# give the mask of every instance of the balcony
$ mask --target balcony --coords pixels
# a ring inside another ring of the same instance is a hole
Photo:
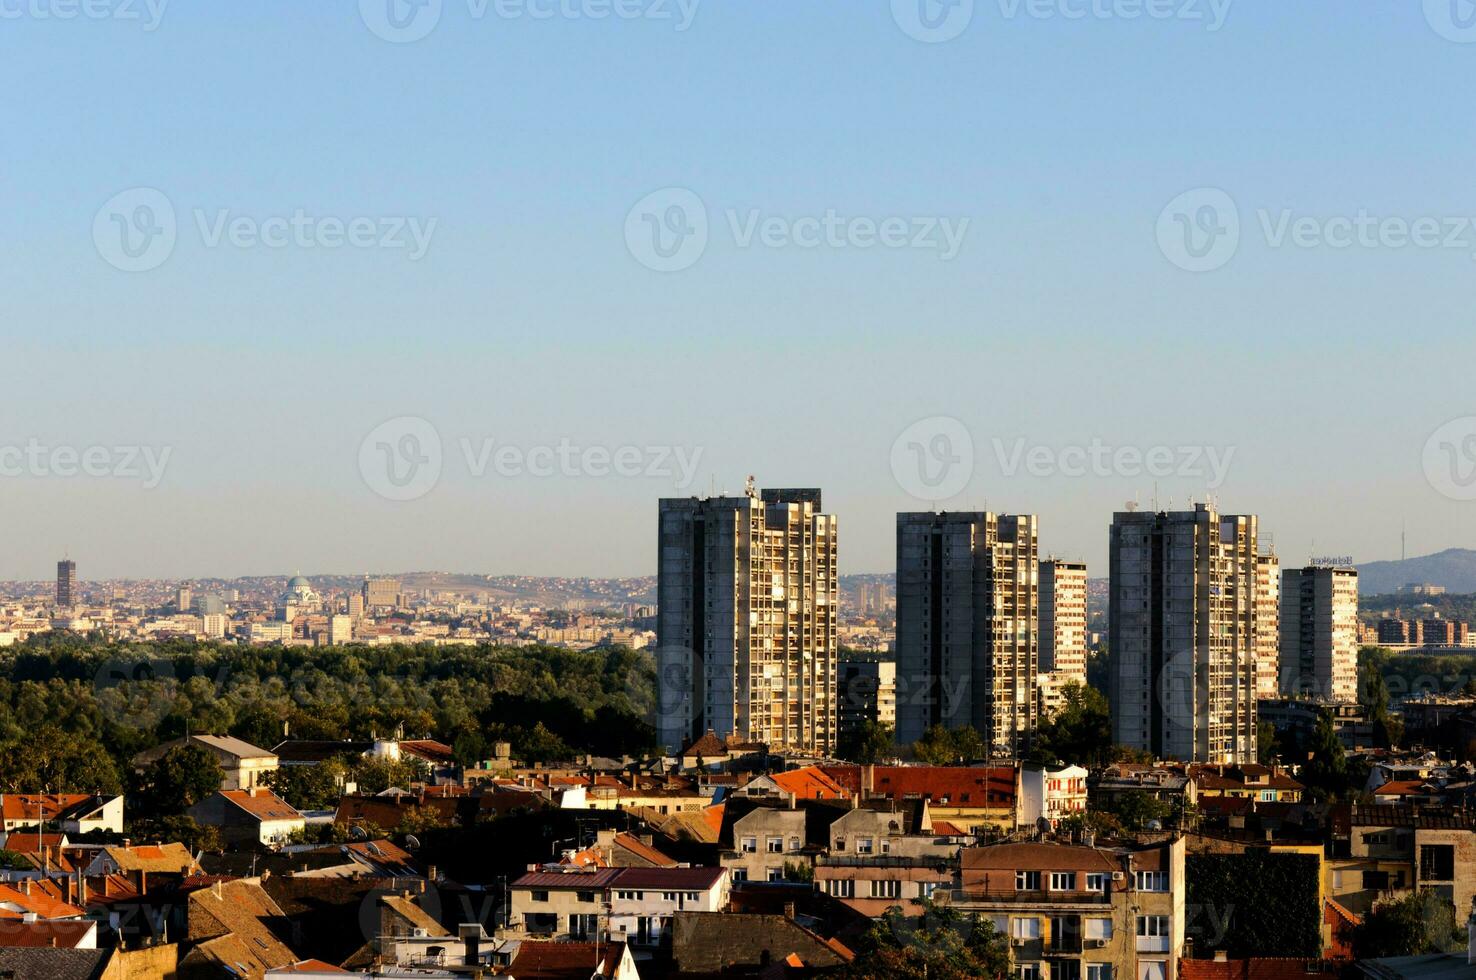
[[[970,906],[975,904],[1009,906],[1024,905],[1076,905],[1105,906],[1111,904],[1111,897],[1104,892],[1032,890],[990,890],[965,887],[951,890],[947,893],[950,903]]]

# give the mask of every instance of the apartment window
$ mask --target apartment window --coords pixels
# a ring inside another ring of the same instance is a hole
[[[1389,873],[1385,871],[1365,870],[1362,874],[1363,886],[1364,890],[1385,890],[1389,888]]]
[[[1016,889],[1021,890],[1036,891],[1041,889],[1041,873],[1038,871],[1017,871],[1016,876]]]
[[[1453,881],[1455,877],[1454,870],[1454,845],[1421,845],[1420,850],[1420,876],[1421,880]]]
[[[869,854],[873,853],[874,842],[873,838],[867,837],[858,837],[856,841],[856,849],[858,854]]]
[[[783,837],[769,837],[766,841],[767,851],[770,853],[783,853]]]
[[[662,900],[666,902],[676,902],[678,899],[678,893],[674,892],[662,892]]]
[[[755,837],[745,837],[741,839],[740,848],[741,852],[746,853],[754,853],[757,849],[757,841]]]
[[[686,892],[686,901],[699,901],[701,897],[701,892]]]
[[[886,854],[891,851],[892,841],[885,838],[881,840],[880,845],[881,853]]]
[[[1169,937],[1169,917],[1161,915],[1137,916],[1137,936],[1142,937]]]
[[[833,879],[826,882],[826,890],[827,894],[840,898],[854,898],[854,879]]]
[[[1072,891],[1076,890],[1076,874],[1073,872],[1050,872],[1050,890],[1055,891]]]
[[[1041,934],[1041,924],[1039,919],[1034,917],[1012,918],[1011,923],[1011,937],[1018,939],[1039,939]]]
[[[581,891],[576,893],[577,900],[581,903],[592,903],[596,901],[596,893],[592,891]]]
[[[789,843],[790,850],[797,851],[801,849],[802,843],[801,838],[797,836],[791,836]]]
[[[1085,976],[1086,980],[1111,980],[1111,968],[1110,964],[1102,963],[1089,963],[1085,965]]]
[[[874,880],[870,884],[872,898],[899,898],[901,893],[901,880]]]
[[[1168,876],[1166,872],[1158,871],[1140,871],[1135,873],[1135,885],[1138,890],[1150,892],[1168,892]]]
[[[637,901],[640,897],[640,893],[636,891],[617,891],[617,899],[624,901]]]
[[[1041,980],[1041,972],[1039,963],[1030,962],[1017,964],[1016,969],[1016,976],[1017,980]]]
[[[531,893],[531,900],[538,903],[547,902],[549,899],[549,892],[545,890],[536,890]]]
[[[930,899],[938,887],[938,882],[919,882],[919,894],[921,898]]]
[[[729,870],[732,882],[746,882],[748,879],[748,873],[746,869],[738,868]]]
[[[1081,961],[1076,959],[1059,959],[1050,961],[1050,980],[1081,980]]]
[[[835,840],[834,849],[837,851],[844,851],[846,847],[846,839],[843,837],[837,837]]]
[[[768,869],[767,876],[767,880],[771,882],[783,881],[783,869]]]
[[[1106,892],[1108,887],[1108,875],[1101,873],[1088,873],[1085,877],[1085,887],[1088,892]]]

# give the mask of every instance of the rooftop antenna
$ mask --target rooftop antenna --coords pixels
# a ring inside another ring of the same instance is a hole
[[[755,498],[758,496],[756,488],[756,478],[753,474],[749,474],[746,479],[745,488],[745,495],[750,498]]]

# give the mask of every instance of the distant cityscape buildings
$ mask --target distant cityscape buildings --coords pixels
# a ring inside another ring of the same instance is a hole
[[[67,609],[74,606],[76,599],[75,589],[76,583],[76,562],[67,558],[57,562],[56,586],[55,591],[55,603],[59,608]]]
[[[838,731],[836,694],[838,605],[837,520],[823,511],[819,489],[756,490],[751,482],[743,497],[662,499],[659,508],[657,671],[659,688],[658,738],[674,751],[707,733],[820,753],[834,752]]]

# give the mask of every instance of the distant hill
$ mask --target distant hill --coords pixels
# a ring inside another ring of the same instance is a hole
[[[1412,583],[1427,583],[1444,587],[1451,593],[1476,593],[1476,550],[1453,548],[1435,554],[1401,560],[1379,561],[1358,565],[1360,594],[1369,595],[1393,593],[1403,586]]]

